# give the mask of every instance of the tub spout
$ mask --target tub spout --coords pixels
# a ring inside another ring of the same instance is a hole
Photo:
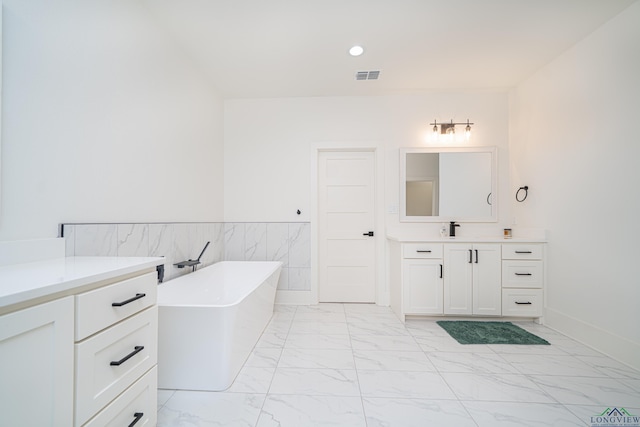
[[[198,258],[195,260],[190,259],[186,261],[182,261],[174,264],[172,264],[178,268],[191,267],[192,267],[192,271],[196,271],[197,265],[198,265],[202,262],[200,260],[210,243],[210,241],[208,241],[205,245]]]

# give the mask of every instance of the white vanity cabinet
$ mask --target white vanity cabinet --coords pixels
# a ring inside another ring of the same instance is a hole
[[[414,315],[425,314],[443,314],[443,273],[442,244],[415,243],[403,245],[402,275],[403,287],[403,308],[404,314]]]
[[[156,296],[157,282],[155,265],[162,263],[162,258],[62,257],[37,262],[0,266],[0,426],[96,426],[119,425],[154,426],[156,422],[157,392],[157,313]]]
[[[106,406],[134,383],[146,375],[155,376],[155,372],[148,372],[157,365],[157,337],[158,319],[156,301],[156,273],[152,272],[74,296],[76,300],[75,389],[75,427],[81,426],[100,411],[109,411]],[[143,399],[129,416],[129,423],[140,418],[136,425],[155,425],[156,413],[154,407],[150,406],[148,401]],[[145,383],[155,383],[155,378],[148,378]],[[155,402],[155,393],[151,392],[148,396]]]
[[[0,316],[0,426],[73,426],[73,372],[74,366],[73,343],[73,296],[62,298]]]
[[[444,244],[444,314],[500,316],[502,311],[501,296],[501,245],[492,243],[477,244],[459,243]]]
[[[543,313],[544,255],[544,248],[542,244],[528,243],[504,243],[502,251],[502,308],[504,316],[525,317],[541,317]]]
[[[544,261],[544,243],[533,241],[506,242],[502,238],[481,240],[461,240],[439,239],[419,241],[410,238],[406,240],[389,237],[390,306],[403,322],[408,315],[454,316],[521,317],[541,318],[543,311]]]

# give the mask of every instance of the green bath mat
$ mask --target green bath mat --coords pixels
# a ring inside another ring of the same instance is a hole
[[[439,325],[461,344],[506,344],[529,345],[551,345],[547,341],[509,322],[503,322],[459,321],[437,321],[438,326]]]

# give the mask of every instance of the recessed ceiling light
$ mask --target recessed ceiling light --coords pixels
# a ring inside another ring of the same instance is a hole
[[[356,45],[352,47],[351,47],[349,51],[349,54],[354,57],[362,55],[364,51],[363,47],[359,46],[360,45]]]

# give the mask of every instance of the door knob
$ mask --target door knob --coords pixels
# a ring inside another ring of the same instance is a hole
[[[374,232],[372,231],[368,231],[370,232],[363,233],[363,236],[370,236],[370,237],[374,236]]]

